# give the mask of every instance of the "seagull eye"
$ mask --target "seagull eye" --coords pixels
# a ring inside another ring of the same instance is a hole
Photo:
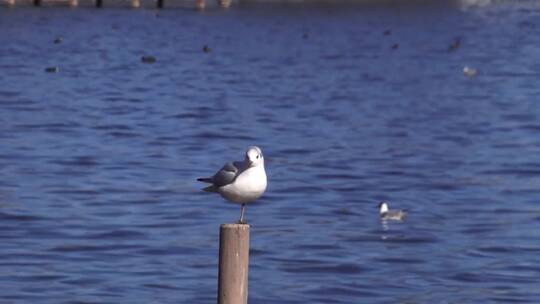
[[[259,155],[257,155],[256,158],[259,159]]]

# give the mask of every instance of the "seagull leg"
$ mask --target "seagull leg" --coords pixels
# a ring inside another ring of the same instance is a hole
[[[244,219],[243,221],[244,214],[245,204],[241,204],[241,214],[239,222],[239,224],[245,224]]]

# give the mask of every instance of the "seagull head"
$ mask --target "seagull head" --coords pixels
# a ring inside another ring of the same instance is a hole
[[[245,160],[249,165],[250,167],[254,167],[259,165],[264,164],[264,160],[262,152],[260,148],[256,146],[252,146],[250,147],[249,147],[246,153]]]
[[[387,203],[383,201],[384,202],[380,202],[379,206],[380,210],[380,214],[384,214],[384,213],[388,212],[388,205]]]

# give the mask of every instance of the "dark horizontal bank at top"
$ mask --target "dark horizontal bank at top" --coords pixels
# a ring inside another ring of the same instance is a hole
[[[207,4],[205,0],[167,0],[169,1],[161,0],[2,0],[2,4],[9,6],[45,6],[49,7],[60,6],[68,6],[75,7],[79,6],[88,7],[132,7],[137,8],[141,7],[150,8],[154,7],[163,8],[167,6],[176,7],[194,6],[199,9],[204,9]],[[231,5],[231,0],[215,0],[218,6],[226,8]]]
[[[89,7],[93,6],[100,7],[143,7],[150,8],[155,7],[159,8],[168,7],[177,7],[194,6],[200,9],[205,8],[207,3],[206,0],[0,0],[2,4],[10,6],[18,5],[35,6],[82,6]],[[235,3],[239,2],[260,3],[284,3],[307,4],[326,4],[330,5],[343,4],[347,4],[375,6],[397,6],[404,7],[427,6],[452,6],[454,7],[483,5],[490,2],[490,0],[439,0],[435,1],[431,0],[234,0]],[[221,7],[228,7],[232,4],[233,0],[216,0],[216,4]]]

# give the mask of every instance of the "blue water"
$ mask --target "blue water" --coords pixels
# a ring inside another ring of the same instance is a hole
[[[0,303],[216,303],[219,224],[238,220],[239,207],[202,191],[195,178],[211,174],[227,160],[241,159],[247,146],[256,144],[264,150],[269,181],[267,192],[258,203],[247,207],[246,217],[252,228],[249,282],[249,303],[540,303],[540,29],[540,4],[530,1],[504,1],[464,10],[454,5],[254,4],[237,5],[228,10],[152,9],[33,8],[29,7],[0,8]],[[409,213],[405,222],[379,222],[377,204],[382,200]],[[476,77],[468,78],[462,72],[464,65],[478,69]],[[143,54],[157,58],[153,65],[140,62]],[[460,36],[460,46],[453,51],[448,47]],[[59,67],[58,73],[45,72],[46,67]]]

